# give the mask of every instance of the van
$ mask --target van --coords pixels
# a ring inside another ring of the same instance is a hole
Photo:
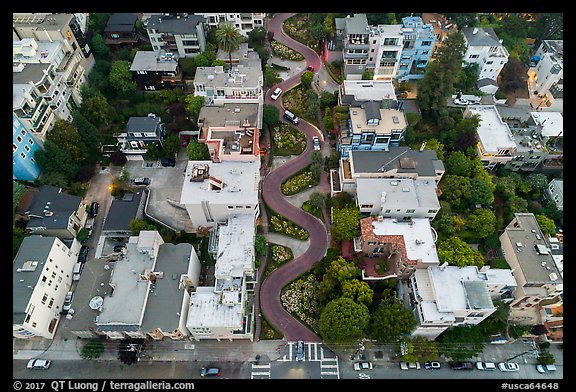
[[[286,118],[292,122],[294,124],[298,124],[299,119],[298,118],[296,115],[289,111],[285,111],[284,116]]]
[[[82,272],[84,267],[84,263],[80,262],[78,262],[74,265],[73,272],[73,281],[78,281]]]

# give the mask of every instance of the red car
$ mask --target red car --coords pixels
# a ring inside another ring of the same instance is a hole
[[[314,72],[312,71],[314,71],[314,67],[312,66],[308,66],[306,69],[306,71]]]

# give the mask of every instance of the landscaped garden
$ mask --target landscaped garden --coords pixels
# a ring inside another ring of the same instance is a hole
[[[308,239],[309,233],[304,229],[298,226],[294,223],[278,215],[272,215],[270,219],[271,228],[275,232],[279,233],[284,234],[293,238],[304,240]]]
[[[282,304],[285,309],[306,324],[310,326],[313,330],[317,330],[317,326],[320,304],[316,292],[316,288],[320,282],[313,273],[306,276],[302,277],[288,285],[281,295]]]
[[[298,61],[304,60],[304,56],[300,53],[293,50],[275,40],[271,42],[271,46],[273,50],[275,55],[283,60]]]
[[[278,244],[270,243],[270,254],[264,275],[265,279],[271,272],[277,268],[293,259],[293,254],[292,250],[288,247]]]
[[[282,193],[286,196],[290,196],[312,187],[318,184],[318,180],[308,168],[302,172],[288,179],[282,183],[281,188]]]
[[[273,139],[272,154],[275,156],[285,156],[298,155],[302,153],[306,147],[307,141],[304,133],[284,123],[280,123],[273,129],[272,134]]]

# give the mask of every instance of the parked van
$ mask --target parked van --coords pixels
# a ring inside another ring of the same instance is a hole
[[[291,121],[292,121],[293,124],[298,124],[299,119],[298,118],[296,115],[289,111],[285,111],[284,116],[286,118]]]
[[[73,281],[78,281],[82,272],[84,267],[84,263],[80,262],[78,262],[74,265],[73,272]]]

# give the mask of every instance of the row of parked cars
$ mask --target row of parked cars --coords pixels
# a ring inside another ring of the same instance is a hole
[[[463,361],[452,361],[449,365],[452,370],[472,370],[475,368],[479,370],[495,370],[498,368],[502,371],[508,372],[519,371],[519,364],[512,362],[503,362],[498,364],[498,366],[492,362],[477,362],[475,363]],[[421,366],[419,362],[407,362],[403,361],[399,363],[402,370],[417,369],[421,369]],[[441,367],[440,363],[436,361],[428,361],[424,363],[424,369],[440,369]]]

